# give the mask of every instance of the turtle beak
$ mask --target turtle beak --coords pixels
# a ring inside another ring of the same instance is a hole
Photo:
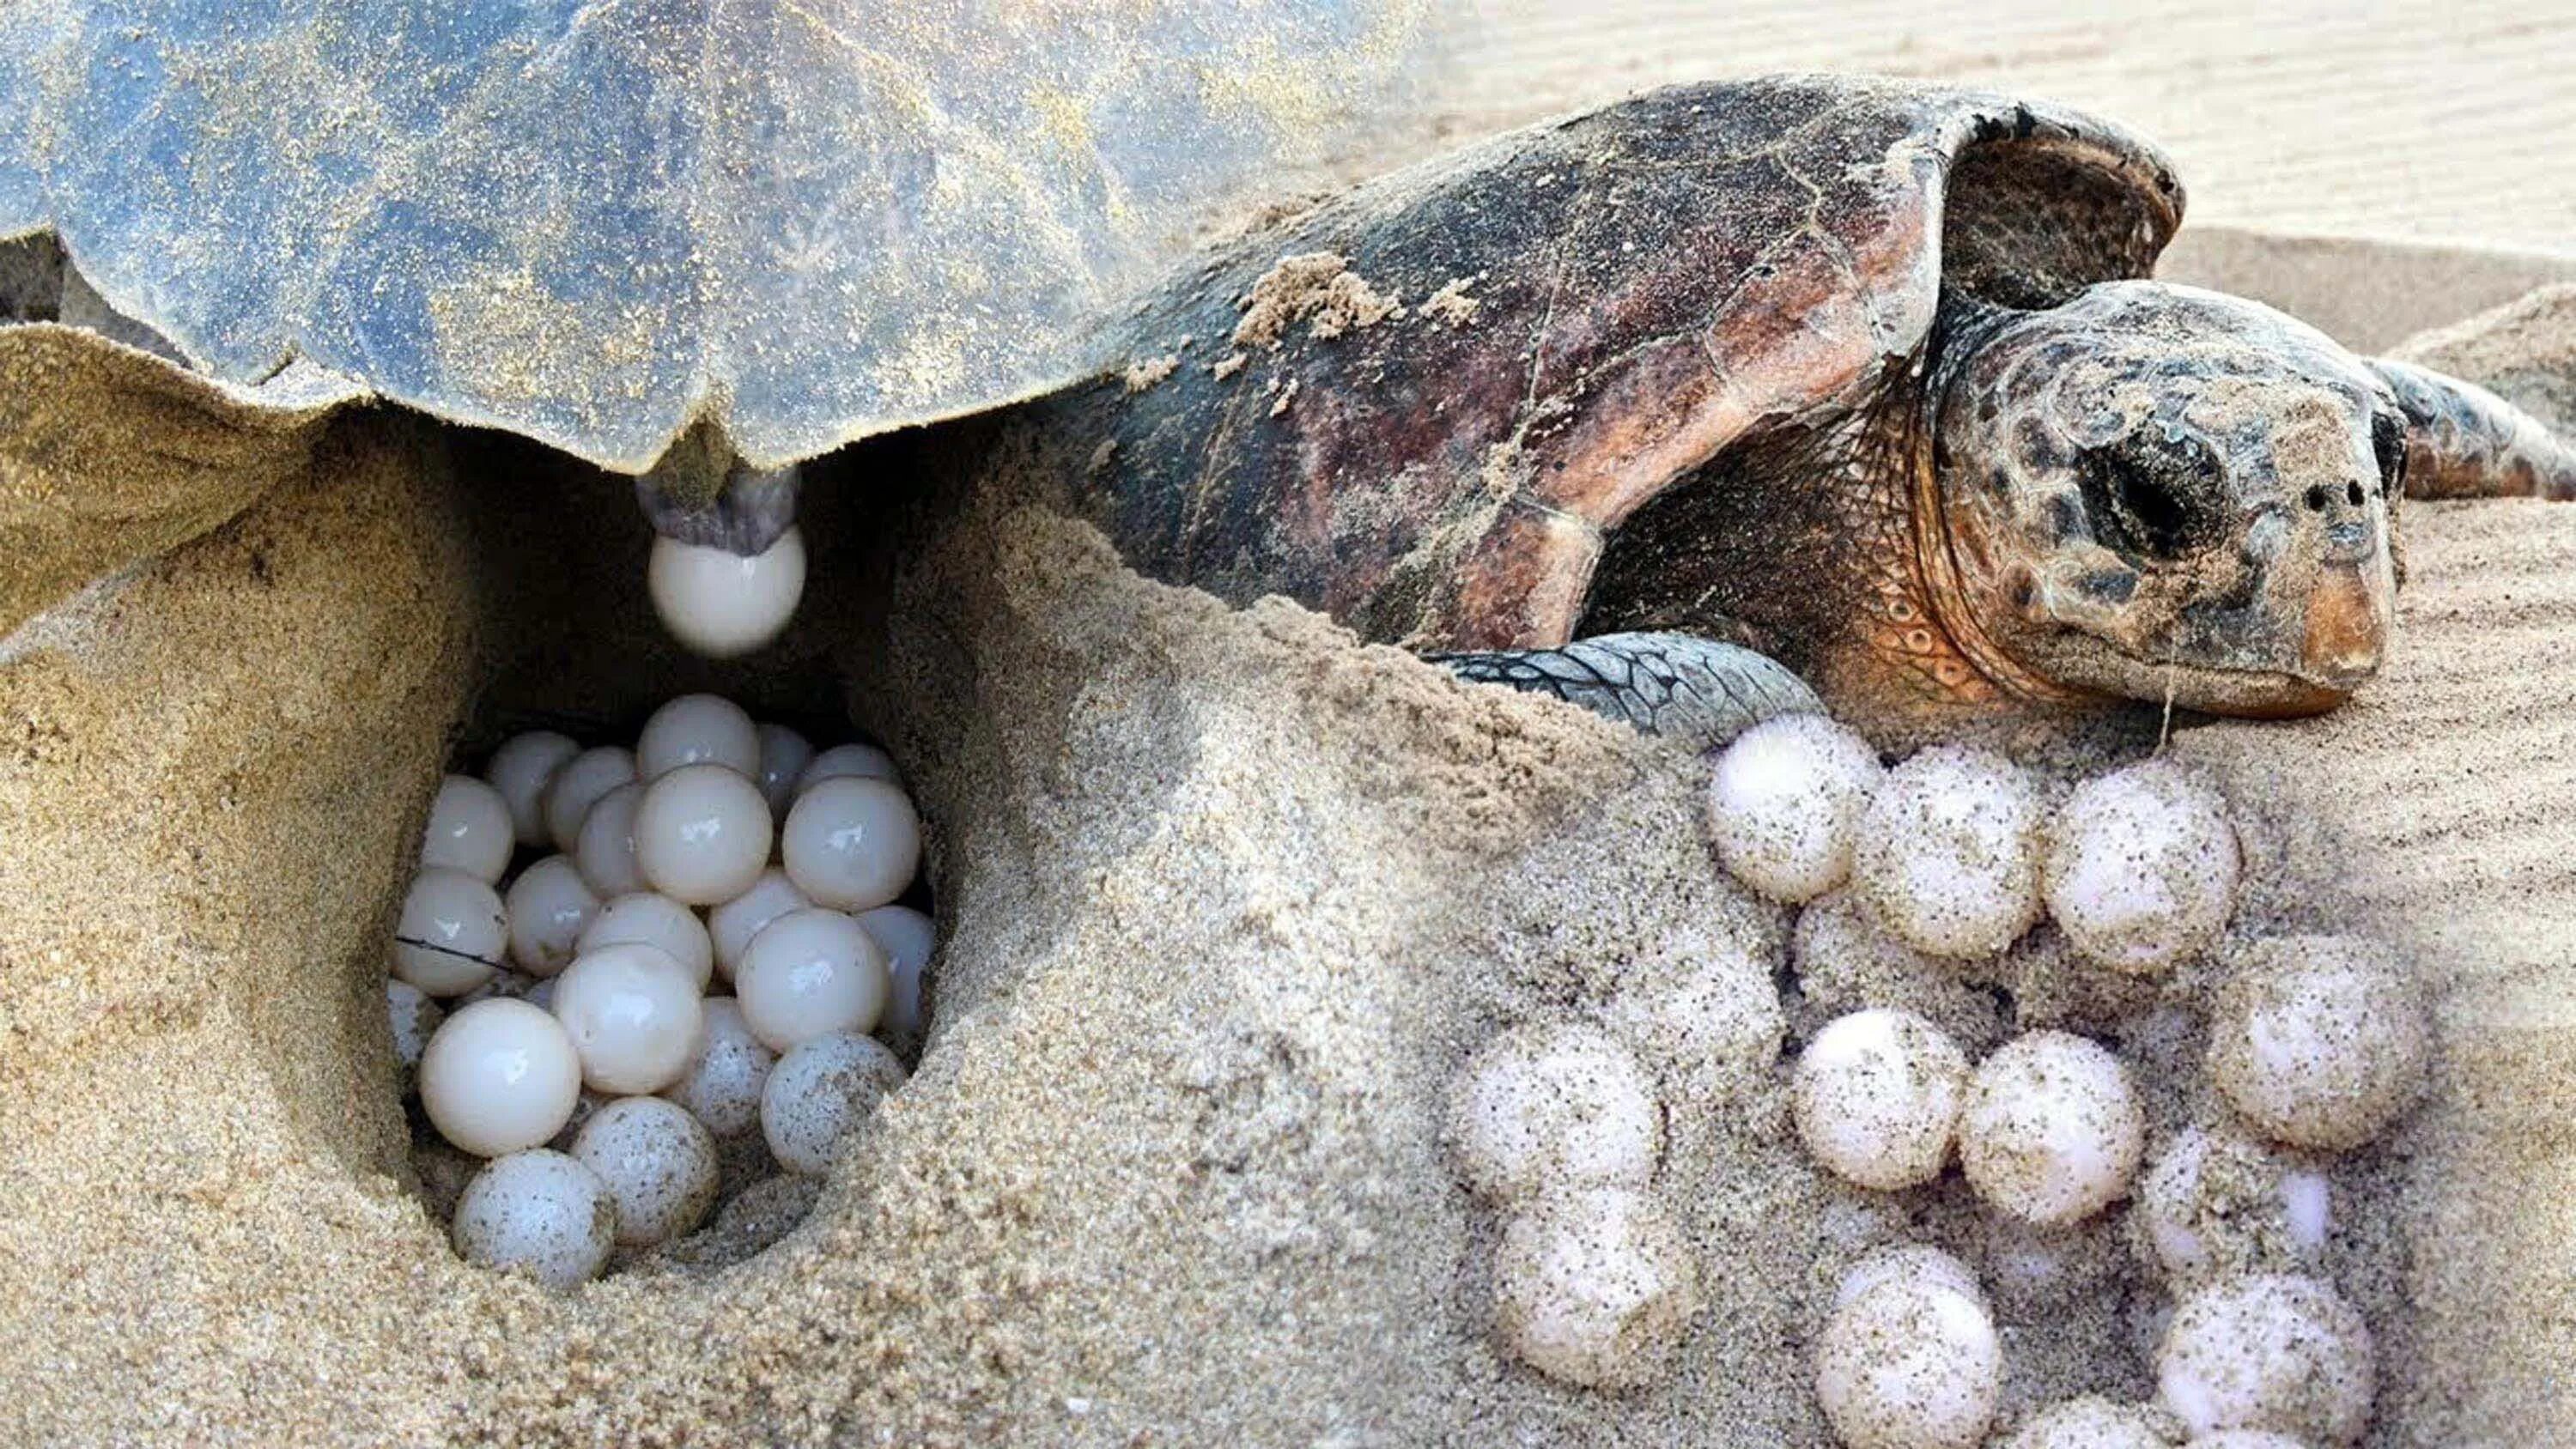
[[[2306,679],[2340,695],[2348,695],[2376,673],[2384,657],[2393,617],[2393,580],[2385,564],[2374,569],[2368,561],[2328,564],[2317,580],[2307,606],[2300,672]]]

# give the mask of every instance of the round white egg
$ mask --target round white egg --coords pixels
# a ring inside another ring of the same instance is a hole
[[[815,757],[813,745],[799,732],[782,724],[763,722],[757,726],[758,762],[754,777],[770,806],[774,817],[783,818],[795,798],[798,778]]]
[[[2049,911],[2077,953],[2092,962],[2137,974],[2161,973],[2204,950],[2218,938],[2232,912],[2243,868],[2238,840],[2221,798],[2170,762],[2156,759],[2084,782],[2072,793],[2053,821],[2043,874],[2044,895]]]
[[[2155,1412],[2142,1406],[2118,1404],[2097,1396],[2087,1395],[2059,1403],[2026,1422],[2002,1444],[2001,1449],[2171,1449]]]
[[[1549,1378],[1586,1388],[1623,1388],[1650,1382],[1668,1368],[1698,1306],[1696,1266],[1691,1249],[1668,1213],[1649,1194],[1631,1188],[1591,1188],[1543,1198],[1506,1225],[1494,1265],[1495,1334],[1505,1350]]]
[[[1821,714],[1772,717],[1741,733],[1719,757],[1706,793],[1706,814],[1720,859],[1733,875],[1758,893],[1783,902],[1802,903],[1838,888],[1848,876],[1861,815],[1886,775],[1874,749],[1859,734]]]
[[[821,1176],[858,1139],[886,1096],[902,1084],[906,1074],[899,1060],[882,1044],[862,1035],[845,1033],[813,1038],[777,1059],[762,1091],[760,1114],[764,1138],[777,1161],[792,1172]]]
[[[718,695],[700,693],[676,697],[657,708],[642,727],[635,750],[639,779],[649,783],[682,766],[703,763],[719,764],[749,778],[758,778],[763,754],[759,732],[750,715],[731,701]]]
[[[2367,1426],[2375,1391],[2375,1356],[2371,1336],[2361,1315],[2322,1281],[2294,1274],[2250,1274],[2221,1279],[2196,1290],[2178,1304],[2158,1352],[2156,1367],[2160,1401],[2196,1434],[2252,1429],[2286,1434],[2321,1447],[2356,1443]]]
[[[804,588],[807,559],[800,531],[790,526],[765,552],[745,558],[722,548],[685,543],[667,536],[656,536],[648,560],[648,590],[661,621],[675,639],[693,652],[711,658],[731,658],[750,653],[772,642],[790,623]]]
[[[751,1030],[736,999],[715,996],[703,1002],[700,1034],[678,1080],[664,1089],[663,1094],[692,1114],[719,1138],[737,1138],[754,1131],[759,1127],[762,1090],[777,1057]]]
[[[2332,1227],[2331,1190],[2324,1173],[2229,1131],[2193,1125],[2177,1134],[2152,1160],[2140,1180],[2132,1216],[2152,1256],[2170,1280],[2188,1285],[2219,1274],[2312,1267],[2322,1259]]]
[[[420,849],[420,866],[461,870],[489,884],[497,883],[506,871],[518,842],[510,806],[499,790],[484,781],[468,775],[452,774],[445,776],[434,799]]]
[[[636,859],[652,888],[687,905],[702,906],[727,902],[751,888],[769,861],[773,832],[767,803],[750,778],[718,764],[693,764],[677,768],[649,784],[635,815],[634,831]]]
[[[551,1005],[579,1056],[584,1084],[613,1096],[652,1093],[678,1079],[690,1059],[701,1024],[702,1001],[690,971],[653,946],[620,942],[582,954],[561,974]]]
[[[581,826],[593,804],[614,790],[637,779],[636,764],[632,752],[621,747],[605,746],[585,750],[562,765],[545,788],[540,805],[549,838],[558,851],[568,855],[577,850]]]
[[[935,949],[937,929],[929,916],[907,906],[889,905],[862,912],[855,918],[887,955],[889,996],[873,1033],[904,1056],[916,1051],[926,1030],[925,975]]]
[[[561,768],[580,752],[580,745],[570,737],[551,730],[533,730],[514,735],[497,748],[487,763],[484,777],[502,796],[510,813],[518,845],[541,846],[550,840],[543,810],[543,794]]]
[[[589,1168],[563,1153],[537,1147],[497,1158],[468,1182],[457,1200],[451,1238],[457,1254],[471,1264],[494,1270],[524,1270],[551,1288],[565,1290],[598,1276],[614,1246],[615,1210],[605,1185]]]
[[[799,773],[793,791],[799,796],[824,780],[842,778],[860,778],[881,779],[900,784],[900,776],[890,755],[875,746],[856,741],[831,747],[814,756]]]
[[[580,1092],[580,1068],[573,1046],[554,1016],[512,998],[492,998],[456,1010],[438,1027],[423,1050],[418,1073],[421,1102],[433,1126],[456,1148],[482,1156],[496,1156],[543,1144],[555,1135],[572,1113]]]
[[[1776,942],[1715,912],[1675,923],[1641,942],[1596,1018],[1635,1052],[1665,1090],[1681,1098],[1705,1101],[1742,1100],[1769,1087],[1779,1061],[1786,1024],[1775,974]]]
[[[2211,1077],[2227,1104],[2268,1137],[2301,1148],[2340,1152],[2375,1138],[2409,1106],[2421,1089],[2432,1047],[2430,1023],[2420,994],[2411,978],[2384,947],[2351,938],[2308,936],[2260,940],[2238,954],[2210,1019],[2208,1058]]]
[[[1802,1141],[1821,1165],[1848,1181],[1877,1190],[1898,1190],[1934,1180],[1946,1164],[1957,1129],[1968,1080],[1968,1062],[1958,1046],[1933,1023],[1911,1012],[1872,1008],[1839,1017],[1819,1032],[1801,1054],[1791,1080],[1791,1111]]]
[[[1582,1022],[1552,1021],[1523,1024],[1500,1035],[1478,1052],[1452,1084],[1447,1111],[1450,1139],[1469,1187],[1490,1199],[1507,1202],[1584,1187],[1609,1186],[1643,1187],[1650,1180],[1661,1151],[1661,1114],[1652,1081],[1628,1048],[1609,1033]]]
[[[2089,1216],[2127,1194],[2143,1153],[2144,1117],[2125,1068],[2112,1053],[2087,1038],[2059,1031],[2039,1031],[2016,1038],[1983,1060],[1973,1073],[1959,1135],[1960,1158],[1968,1182],[1987,1203],[2038,1226],[2064,1226]]]
[[[1983,750],[1941,746],[1924,750],[1891,771],[1863,815],[1853,857],[1853,882],[1861,898],[1893,935],[1921,952],[1952,959],[1975,959],[2000,954],[2037,921],[2041,907],[2038,856],[2040,800],[2031,778],[2010,760]]]
[[[707,987],[712,977],[713,951],[706,928],[694,911],[656,892],[637,892],[610,899],[598,911],[576,941],[576,954],[582,954],[606,945],[629,942],[655,946],[687,969],[701,992]]]
[[[586,883],[603,899],[649,890],[637,858],[634,823],[646,787],[640,782],[629,782],[601,797],[588,810],[579,829],[573,858]]]
[[[919,823],[911,802],[895,784],[879,779],[840,777],[819,782],[803,793],[791,808],[780,842],[784,868],[799,890],[818,905],[860,912],[893,902],[908,887],[918,868],[921,850]]]
[[[753,1033],[774,1050],[784,1053],[805,1041],[833,1033],[867,1034],[883,1014],[891,986],[886,952],[856,919],[828,908],[810,907],[779,916],[754,937],[735,972],[735,993]]]
[[[716,1201],[720,1178],[716,1142],[709,1129],[682,1107],[656,1096],[629,1096],[607,1103],[584,1123],[571,1146],[570,1155],[593,1171],[605,1186],[615,1207],[616,1241],[625,1246],[648,1246],[688,1235],[702,1222]]]
[[[1960,1286],[1967,1270],[1927,1271],[1911,1266],[1923,1256],[1916,1254],[1899,1267],[1862,1260],[1828,1319],[1816,1349],[1815,1389],[1820,1407],[1841,1443],[1852,1449],[1974,1449],[1983,1444],[1999,1405],[2002,1383],[2002,1347],[1983,1297]]]
[[[570,856],[552,855],[531,864],[512,882],[505,901],[510,959],[522,970],[541,977],[556,975],[571,961],[579,938],[602,904]]]
[[[777,917],[813,904],[779,868],[766,869],[745,892],[707,911],[707,925],[718,968],[729,981],[734,975],[744,952],[758,932]]]
[[[420,871],[408,888],[396,927],[388,964],[393,975],[432,996],[452,998],[489,982],[507,950],[509,935],[503,899],[480,877],[453,868],[431,867]]]

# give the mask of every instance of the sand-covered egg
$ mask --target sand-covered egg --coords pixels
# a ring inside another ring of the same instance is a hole
[[[389,977],[386,983],[388,1013],[392,1047],[397,1068],[406,1083],[412,1082],[420,1059],[430,1037],[444,1020],[445,1012],[426,993],[398,978]]]
[[[732,658],[755,651],[775,639],[791,621],[805,585],[807,556],[800,530],[790,526],[759,555],[742,556],[723,548],[689,543],[667,536],[655,537],[647,562],[647,589],[663,625],[677,641],[694,652],[712,658]]]
[[[1745,931],[1713,917],[1686,922],[1642,945],[1599,1010],[1599,1020],[1648,1065],[1667,1090],[1709,1103],[1766,1089],[1778,1061],[1787,1024],[1775,978],[1776,946],[1761,933]]]
[[[2286,1434],[2317,1447],[2357,1442],[2367,1426],[2377,1378],[2372,1335],[2359,1312],[2320,1279],[2293,1274],[2252,1274],[2220,1279],[2191,1293],[2178,1304],[2158,1352],[2156,1369],[2160,1401],[2198,1434],[2251,1429]]]
[[[1597,1187],[1546,1196],[1514,1217],[1505,1227],[1494,1266],[1495,1334],[1504,1350],[1550,1378],[1587,1388],[1620,1388],[1647,1382],[1664,1371],[1698,1307],[1697,1273],[1690,1247],[1672,1218],[1650,1194],[1633,1188]]]
[[[874,1028],[889,998],[891,984],[886,952],[854,917],[822,907],[809,907],[779,916],[754,937],[734,972],[735,991],[747,1024],[765,1044],[782,1053],[816,1037],[843,1032],[866,1034]]]
[[[417,1077],[422,1105],[436,1131],[459,1149],[482,1156],[496,1156],[543,1144],[554,1137],[571,1115],[580,1094],[580,1064],[573,1044],[554,1016],[526,1002],[496,997],[468,1005],[450,1014],[431,1036],[422,1054]]]
[[[566,1290],[599,1275],[614,1248],[615,1209],[606,1187],[592,1170],[564,1153],[536,1147],[497,1158],[467,1183],[456,1204],[451,1236],[456,1252],[468,1262],[487,1268],[524,1270],[549,1287]]]
[[[805,789],[791,808],[779,839],[780,855],[786,872],[800,891],[817,904],[855,913],[894,902],[914,878],[922,852],[919,822],[912,803],[897,784],[882,779],[847,776],[822,780]]]
[[[1955,962],[1927,955],[1893,937],[1848,887],[1809,903],[1799,911],[1789,946],[1795,993],[1789,1004],[1791,1022],[1801,1033],[1812,1034],[1837,1017],[1868,1008],[1902,1008],[1929,1019],[1971,1053],[1987,1050],[2006,1036],[2006,1016],[1992,992],[1980,989]]]
[[[452,774],[443,777],[424,828],[419,860],[421,867],[445,867],[462,871],[489,884],[497,883],[506,871],[518,841],[511,806],[499,790],[483,780],[468,775]]]
[[[2062,1226],[2087,1217],[2127,1194],[2143,1153],[2144,1116],[2125,1068],[2111,1052],[2087,1038],[2060,1031],[2040,1031],[2018,1037],[1988,1056],[1973,1072],[1959,1137],[1961,1163],[1969,1182],[1986,1202],[2024,1221],[2041,1226]]]
[[[602,1093],[620,1095],[656,1092],[679,1077],[691,1057],[701,1023],[701,997],[689,970],[653,946],[617,942],[583,954],[563,972],[553,994],[552,1009],[579,1056],[583,1083]]]
[[[737,1138],[758,1129],[762,1091],[777,1056],[752,1032],[736,999],[714,996],[703,1003],[700,1033],[678,1079],[662,1090],[664,1095],[687,1110],[719,1138]]]
[[[506,955],[509,937],[504,901],[486,880],[463,871],[443,866],[421,870],[408,888],[397,922],[388,965],[393,975],[433,997],[454,997],[468,992],[488,982]]]
[[[779,1058],[763,1087],[760,1116],[763,1134],[773,1156],[790,1171],[816,1176],[827,1172],[874,1115],[884,1098],[902,1084],[907,1075],[900,1061],[881,1042],[853,1033],[839,1033],[810,1039]]]
[[[1643,1187],[1651,1178],[1661,1150],[1661,1115],[1652,1081],[1632,1052],[1611,1033],[1580,1022],[1537,1022],[1515,1027],[1483,1046],[1452,1084],[1446,1109],[1450,1140],[1469,1187],[1487,1198],[1508,1203],[1539,1193],[1600,1186]]]
[[[2041,909],[2038,858],[2041,806],[2036,786],[2020,766],[1986,750],[1936,745],[1892,769],[1863,814],[1853,860],[1853,881],[1861,898],[1896,937],[1918,950],[1944,958],[1973,959],[2000,954],[2037,920]]]
[[[1886,773],[1871,745],[1854,731],[1820,714],[1795,714],[1768,719],[1744,731],[1719,755],[1706,792],[1706,816],[1719,857],[1728,870],[1750,888],[1775,900],[1799,904],[1838,888],[1849,875],[1860,818]]]
[[[730,900],[753,886],[769,861],[774,832],[767,801],[749,777],[720,764],[696,763],[676,767],[648,784],[638,805],[633,826],[636,863],[649,887],[690,906],[710,906]]]
[[[1818,1162],[1842,1178],[1865,1187],[1893,1191],[1937,1178],[1948,1159],[1966,1092],[1969,1065],[1959,1047],[1934,1024],[1910,1012],[1870,1008],[1838,1018],[1817,1033],[1801,1053],[1791,1080],[1791,1108],[1800,1139]]]
[[[2002,1384],[2002,1348],[1990,1313],[1965,1266],[1921,1249],[1895,1249],[1863,1259],[1848,1273],[1816,1347],[1815,1390],[1819,1404],[1840,1442],[1852,1449],[1973,1449],[1983,1443],[1999,1406]]]
[[[568,1153],[598,1176],[615,1207],[615,1241],[625,1246],[648,1246],[690,1233],[714,1205],[720,1182],[716,1141],[707,1127],[679,1105],[659,1097],[631,1096],[608,1102],[589,1117],[574,1138]]]
[[[2032,1417],[2003,1442],[1999,1449],[2171,1449],[2172,1443],[2157,1411],[2146,1406],[2115,1403],[2099,1396],[2087,1395],[2062,1402]]]
[[[2392,952],[2376,943],[2349,937],[2297,936],[2257,941],[2236,955],[2210,1020],[2208,1058],[2211,1078],[2228,1105],[2267,1137],[2294,1146],[2330,1152],[2348,1149],[2373,1139],[2410,1105],[2422,1087],[2431,1051],[2431,1028],[2419,990]]]
[[[572,858],[561,854],[544,857],[525,868],[511,884],[505,899],[510,960],[521,970],[542,977],[552,977],[570,963],[580,937],[603,904]]]
[[[2123,971],[2158,974],[2207,948],[2222,932],[2233,909],[2242,870],[2241,850],[2222,798],[2169,761],[2156,760],[2115,771],[2078,785],[2052,821],[2043,875],[2045,903],[2072,947],[2087,960]]]
[[[2227,1430],[2191,1438],[2183,1449],[2309,1449],[2303,1441],[2295,1437],[2263,1430]]]
[[[2151,1161],[2140,1181],[2133,1216],[2148,1250],[2170,1279],[2188,1284],[2217,1274],[2310,1267],[2322,1258],[2332,1227],[2332,1198],[2327,1177],[2315,1167],[2221,1127],[2192,1126],[2177,1134]]]

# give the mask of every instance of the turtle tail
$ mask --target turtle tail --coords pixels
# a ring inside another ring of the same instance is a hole
[[[2375,360],[2371,365],[2390,386],[2407,420],[2403,495],[2431,499],[2531,497],[2560,501],[2576,500],[2576,450],[2534,417],[2479,386],[2402,362]]]
[[[1425,656],[1467,680],[1553,695],[1653,735],[1699,750],[1722,746],[1751,725],[1778,715],[1824,712],[1817,695],[1791,671],[1764,655],[1736,645],[1676,632],[1633,632],[1597,636],[1549,649],[1434,654]]]

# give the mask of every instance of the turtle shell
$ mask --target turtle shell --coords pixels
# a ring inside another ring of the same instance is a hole
[[[892,427],[979,409],[1076,379],[1101,360],[1096,321],[1133,303],[1225,195],[1266,168],[1329,144],[1335,121],[1358,117],[1409,53],[1416,7],[1404,0],[1243,0],[1216,18],[1186,0],[1056,0],[985,5],[799,0],[34,0],[0,10],[0,238],[52,230],[97,292],[219,381],[253,385],[296,360],[447,419],[513,429],[615,469],[643,470],[695,419],[713,423],[753,465],[772,468]]]
[[[2164,159],[2145,142],[2099,119],[2001,95],[1879,80],[1807,75],[1673,88],[1515,134],[1371,185],[1237,246],[1145,310],[1130,345],[1151,391],[1114,404],[1085,501],[1140,567],[1237,598],[1282,591],[1375,637],[1431,649],[1549,648],[1576,625],[1606,534],[1665,486],[1732,448],[1848,414],[1920,354],[1945,286],[2024,308],[2051,305],[2100,280],[2145,276],[2180,221],[2183,193]]]

